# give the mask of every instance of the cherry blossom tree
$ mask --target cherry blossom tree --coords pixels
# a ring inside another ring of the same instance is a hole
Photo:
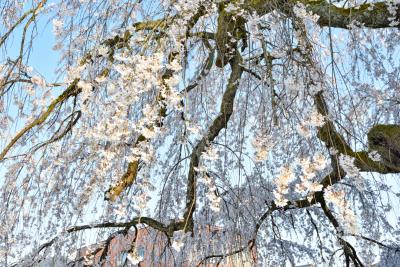
[[[117,236],[124,236],[145,226],[154,230],[153,239],[166,240],[163,244],[165,252],[175,256],[176,264],[187,258],[193,267],[223,261],[229,256],[249,252],[255,266],[283,266],[310,263],[320,266],[367,266],[380,262],[386,266],[397,266],[400,252],[399,188],[400,156],[400,62],[399,1],[395,0],[263,0],[158,0],[67,0],[52,2],[45,0],[3,0],[1,4],[0,45],[2,49],[0,67],[0,183],[1,189],[0,220],[0,261],[3,266],[33,265],[47,258],[61,255],[76,263],[74,253],[88,242],[102,242],[102,261],[106,267],[110,242]],[[39,53],[45,61],[47,51],[31,49],[49,22],[55,39],[54,48],[60,56],[54,80],[36,69],[31,53]],[[134,241],[126,251],[129,255],[126,265],[137,263],[137,249]],[[204,238],[202,229],[217,229],[211,237]],[[91,264],[89,255],[77,263]]]

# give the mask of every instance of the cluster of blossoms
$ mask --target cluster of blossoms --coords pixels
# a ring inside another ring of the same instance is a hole
[[[302,137],[306,138],[310,138],[311,136],[311,127],[321,127],[324,125],[325,121],[325,117],[317,111],[315,109],[309,116],[307,119],[300,123],[297,127],[297,131]]]
[[[299,163],[300,163],[304,174],[300,176],[301,183],[297,184],[295,189],[299,193],[310,192],[316,192],[322,190],[322,185],[319,183],[314,181],[316,177],[317,172],[323,171],[326,167],[326,159],[324,155],[317,153],[312,160],[308,158],[301,159]]]
[[[190,236],[186,233],[183,231],[175,231],[172,240],[172,247],[175,251],[180,252],[185,245],[185,242],[189,241]]]
[[[389,0],[386,2],[387,8],[387,9],[389,12],[391,16],[392,17],[388,17],[388,19],[390,22],[390,24],[388,24],[392,27],[398,26],[400,23],[397,19],[398,15],[398,6],[400,3],[400,1],[396,0]]]
[[[239,1],[235,1],[234,3],[228,3],[225,8],[225,11],[231,13],[237,13],[242,11],[241,7],[239,6],[242,5],[244,1],[242,0]]]
[[[207,190],[206,197],[210,203],[210,209],[214,212],[219,212],[220,210],[220,203],[221,199],[217,194],[216,189],[215,182],[206,172],[202,171],[202,175],[200,180],[199,178],[199,181],[207,186]]]
[[[53,34],[57,37],[62,35],[63,33],[63,28],[64,24],[62,20],[60,19],[54,19],[52,20],[53,28]]]
[[[131,264],[136,265],[140,263],[143,259],[143,257],[138,254],[136,247],[129,253],[128,252],[127,258],[130,262]]]
[[[180,108],[179,103],[181,99],[175,87],[179,82],[179,75],[181,68],[178,60],[175,60],[166,66],[163,62],[165,57],[163,53],[155,53],[149,56],[137,55],[115,55],[115,59],[119,61],[113,68],[119,75],[118,80],[107,84],[107,98],[103,99],[99,98],[94,89],[98,84],[99,76],[93,81],[88,81],[80,80],[77,85],[82,89],[80,102],[84,116],[82,121],[88,125],[95,124],[92,126],[81,128],[80,135],[93,143],[106,141],[116,144],[123,142],[132,138],[132,133],[136,133],[139,136],[143,136],[148,140],[154,138],[160,133],[159,125],[160,119],[160,110],[162,107],[174,109]],[[150,162],[153,158],[153,150],[150,142],[142,142],[131,148],[123,148],[130,150],[125,159],[129,161],[139,158],[145,162]],[[158,89],[158,97],[150,103],[142,105],[142,112],[143,116],[137,121],[130,115],[133,104],[134,105],[146,95],[151,93],[154,89]],[[81,66],[70,73],[69,78],[74,78],[80,75],[84,67]],[[168,79],[163,80],[162,75],[165,68],[171,70],[174,74]],[[98,122],[92,122],[95,112],[103,115],[97,117]],[[102,48],[98,53],[107,54],[106,48]],[[109,149],[107,154],[113,153]]]
[[[260,31],[260,26],[262,23],[261,17],[256,13],[255,12],[251,14],[246,14],[247,24],[248,30],[250,34],[251,40],[254,41],[258,40],[262,40],[263,36],[261,29]]]
[[[288,199],[284,196],[289,193],[289,185],[295,178],[295,176],[292,170],[288,167],[283,167],[280,174],[276,180],[275,179],[276,190],[273,192],[277,206],[282,207],[288,204]]]
[[[37,75],[33,76],[32,75],[31,80],[32,84],[39,86],[43,88],[47,87],[46,86],[46,81],[41,77]]]
[[[294,76],[290,76],[285,79],[284,84],[286,90],[289,96],[295,96],[300,91],[303,86],[302,85],[297,78],[293,77]]]
[[[140,185],[140,188],[142,192],[134,196],[134,200],[133,198],[135,204],[134,208],[140,212],[143,211],[143,213],[148,206],[148,202],[150,201],[151,197],[150,193],[149,195],[149,190],[145,190],[147,189],[145,185],[143,185],[143,181]]]
[[[235,103],[231,120],[226,117],[224,143],[235,154],[235,147],[248,148],[249,118],[262,118],[264,133],[257,133],[251,143],[256,162],[263,161],[275,173],[274,166],[289,162],[276,178],[273,194],[277,206],[282,207],[321,191],[323,187],[318,180],[328,161],[321,153],[293,161],[293,157],[315,150],[322,140],[310,139],[315,127],[323,127],[327,119],[316,111],[308,113],[310,97],[325,89],[329,109],[337,110],[338,124],[346,126],[346,120],[358,132],[362,122],[375,123],[377,119],[389,124],[393,114],[398,114],[397,108],[385,113],[380,110],[397,98],[398,93],[360,90],[353,83],[358,75],[350,75],[346,81],[329,77],[326,62],[342,63],[344,59],[357,69],[356,59],[341,58],[341,54],[349,55],[345,44],[367,46],[369,51],[360,58],[377,62],[380,57],[372,42],[359,39],[355,28],[345,29],[355,35],[344,35],[342,40],[335,39],[336,30],[326,39],[326,31],[318,32],[318,16],[311,14],[303,4],[297,4],[293,9],[295,16],[278,8],[282,1],[276,1],[277,7],[263,3],[262,8],[252,8],[264,1],[178,0],[160,0],[153,14],[151,1],[140,5],[140,1],[101,1],[73,0],[60,2],[59,13],[53,21],[53,33],[60,42],[64,41],[68,63],[62,66],[62,72],[93,45],[94,51],[69,70],[64,83],[75,86],[72,96],[57,104],[52,114],[17,142],[21,149],[14,149],[12,156],[46,140],[54,133],[70,128],[60,142],[44,143],[44,148],[26,155],[19,165],[9,167],[4,180],[3,192],[10,192],[0,208],[5,211],[0,226],[0,241],[7,241],[7,247],[0,246],[0,262],[7,257],[13,243],[29,241],[29,236],[39,236],[41,241],[78,219],[86,220],[87,210],[93,210],[94,221],[125,221],[133,216],[147,216],[151,207],[150,199],[159,197],[160,211],[155,219],[163,224],[171,217],[180,217],[185,186],[188,162],[182,156],[200,156],[200,164],[194,170],[202,196],[194,202],[194,224],[208,224],[218,217],[218,223],[233,231],[229,234],[243,242],[249,234],[248,219],[261,213],[259,203],[271,202],[270,186],[264,186],[270,174],[260,171],[261,164],[249,164],[231,159],[229,153],[219,153],[210,143],[201,155],[193,154],[197,139],[209,136],[206,127],[217,112],[216,107],[228,79],[229,65],[233,73],[234,61],[223,68],[214,67],[215,53],[222,54],[219,39],[223,39],[226,49],[240,53],[246,75],[262,78],[244,80],[243,75],[230,103]],[[116,204],[105,202],[107,210],[97,202],[98,195],[102,198],[111,183],[126,185],[122,179],[133,162],[137,163],[135,181],[124,189],[130,198],[121,196]],[[341,220],[352,232],[356,232],[356,217],[350,209],[344,192],[327,188],[325,198],[340,211]],[[28,71],[26,92],[30,107],[48,108],[49,98],[40,98],[40,90],[51,86],[44,78]],[[351,157],[340,155],[340,164],[349,177],[361,182],[361,176]],[[178,252],[189,247],[191,241],[179,230],[172,239],[172,247]],[[4,114],[15,111],[7,105],[8,97],[0,100],[0,128],[12,129]],[[24,108],[28,122],[34,120],[40,112],[30,112],[22,97],[15,97],[15,110]],[[398,0],[387,0],[390,26],[397,25],[396,16]],[[251,178],[237,185],[235,175],[220,175],[241,170],[251,169]],[[375,106],[368,106],[366,99],[375,92],[380,99],[378,118],[370,116]],[[210,68],[199,76],[195,71],[207,54],[212,55]],[[45,236],[20,227],[18,215],[22,217],[24,226],[44,225]],[[257,237],[270,253],[275,245],[266,233]],[[192,78],[199,83],[181,95],[177,89]],[[142,259],[133,247],[127,258],[130,262],[137,265]],[[272,65],[266,76],[272,83],[262,80],[265,70],[264,60]],[[365,207],[376,199],[373,192],[365,195]],[[79,122],[73,125],[64,117],[73,118],[79,112]],[[300,225],[306,238],[312,225]],[[382,160],[377,151],[368,155],[374,161]],[[160,187],[160,195],[153,193],[152,182]],[[350,0],[346,6],[356,6],[362,0]],[[352,106],[357,108],[357,116],[348,116]],[[122,31],[130,33],[114,39],[114,33]],[[0,137],[7,141],[11,138],[0,130]],[[76,13],[81,4],[89,12]],[[0,92],[4,74],[0,64]],[[52,229],[45,228],[43,221],[52,222]],[[293,242],[281,242],[286,251]],[[391,36],[392,41],[384,44],[396,44],[397,36]],[[85,29],[85,17],[90,18],[89,28]],[[182,124],[190,135],[182,136]],[[108,40],[123,40],[111,46]],[[342,64],[332,64],[332,73]],[[274,127],[265,126],[271,117]],[[228,202],[226,207],[221,205],[223,196]],[[20,228],[25,232],[19,236],[14,235]],[[93,264],[93,258],[88,257],[86,264]],[[236,126],[243,128],[244,132],[234,131]],[[391,65],[389,58],[381,67]],[[326,45],[322,39],[330,40],[331,45]],[[378,69],[381,79],[385,70]],[[393,74],[399,69],[393,63]],[[348,93],[341,89],[345,82]],[[23,123],[16,121],[16,130]],[[218,194],[221,185],[225,194]],[[123,15],[125,9],[133,15]],[[223,137],[219,134],[211,143]],[[274,157],[268,157],[273,147]],[[298,123],[297,134],[292,130]],[[324,251],[333,251],[328,245]],[[239,35],[247,38],[236,40]],[[267,218],[264,225],[271,223]]]
[[[257,134],[254,138],[251,143],[252,145],[255,150],[255,156],[254,160],[258,162],[259,161],[263,161],[267,159],[269,151],[271,150],[273,146],[273,142],[271,137],[268,135],[261,134]]]
[[[183,25],[188,25],[192,19],[192,18],[195,13],[201,6],[205,8],[208,12],[212,14],[216,10],[218,10],[216,2],[218,3],[218,1],[210,0],[188,0],[176,1],[164,0],[160,2],[165,8],[173,13],[180,14],[175,17],[173,22],[169,25],[166,31],[168,38],[168,40],[173,46],[178,47],[182,45],[182,39],[186,34],[186,27],[183,27]]]
[[[215,212],[219,212],[220,210],[220,204],[221,198],[218,196],[216,187],[215,182],[209,174],[208,174],[206,166],[203,164],[196,168],[195,169],[199,177],[199,182],[203,183],[206,186],[207,190],[206,197],[210,203],[210,209]],[[202,158],[206,161],[213,161],[218,159],[219,157],[216,149],[211,146],[209,146],[202,154]]]
[[[380,154],[376,151],[372,151],[368,153],[369,159],[370,157],[373,161],[378,162],[382,160],[382,158]]]
[[[293,11],[295,15],[299,18],[304,20],[306,22],[308,21],[314,24],[318,21],[319,17],[317,14],[312,14],[312,12],[307,11],[306,7],[305,5],[301,3],[297,3],[293,8]]]
[[[326,167],[326,159],[324,155],[317,153],[312,159],[304,158],[299,160],[299,164],[302,169],[302,175],[300,175],[300,183],[295,184],[295,191],[300,194],[317,192],[322,190],[322,185],[315,181],[317,173],[323,171]],[[274,191],[275,201],[278,206],[282,207],[286,205],[289,201],[286,196],[289,192],[289,184],[295,180],[295,175],[293,171],[288,167],[283,167],[278,178],[274,181],[276,188]]]
[[[344,226],[347,231],[354,234],[357,233],[357,220],[356,216],[352,210],[349,207],[348,203],[345,198],[345,192],[343,191],[334,191],[332,187],[328,185],[328,187],[324,189],[324,198],[329,202],[339,209],[339,215],[340,215],[339,219]]]
[[[94,255],[93,251],[89,250],[90,251],[87,251],[83,259],[83,263],[88,266],[93,265],[94,263],[94,259],[95,255]]]
[[[364,186],[363,183],[363,179],[360,173],[360,170],[354,165],[355,158],[350,156],[344,155],[340,155],[339,158],[339,163],[340,165],[346,173],[347,177],[351,178],[353,183],[355,184],[358,190],[362,191]]]

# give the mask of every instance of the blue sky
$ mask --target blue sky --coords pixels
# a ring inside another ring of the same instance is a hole
[[[30,55],[29,60],[29,65],[31,66],[44,77],[51,82],[55,79],[54,71],[56,68],[60,54],[59,52],[52,49],[55,43],[55,39],[52,30],[52,24],[49,18],[41,16],[37,19],[37,23],[34,28],[34,32],[36,35]],[[19,52],[22,33],[22,27],[18,27],[14,34],[10,36],[9,41],[6,46],[7,50],[1,49],[0,52],[0,58],[8,58],[15,59]],[[29,41],[29,38],[26,39]]]

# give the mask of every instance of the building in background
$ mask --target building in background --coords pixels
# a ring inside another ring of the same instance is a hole
[[[204,260],[201,266],[240,267],[244,266],[248,267],[256,265],[256,249],[254,246],[251,252],[247,248],[238,253],[224,257],[219,257],[221,254],[221,247],[229,248],[229,245],[223,244],[214,244],[210,241],[215,239],[215,235],[224,235],[224,231],[214,228],[207,227],[204,231],[198,231],[198,235],[186,242],[195,242],[196,238],[204,239],[209,238],[210,242],[207,247],[185,246],[179,251],[175,250],[172,245],[172,241],[167,238],[165,234],[148,227],[142,227],[137,230],[136,241],[134,231],[130,231],[125,235],[122,234],[116,235],[111,239],[83,248],[77,253],[77,257],[75,261],[68,264],[68,266],[100,266],[99,263],[104,262],[101,266],[108,267],[133,266],[195,266]],[[227,252],[235,251],[238,249],[232,246]],[[130,252],[133,244],[135,244],[134,253]],[[186,248],[192,248],[195,247],[196,251],[192,250],[190,251]],[[211,255],[215,255],[218,257],[205,258]]]

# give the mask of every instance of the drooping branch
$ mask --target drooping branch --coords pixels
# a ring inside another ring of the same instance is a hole
[[[348,235],[365,240],[366,241],[373,243],[381,247],[395,252],[399,252],[400,251],[400,247],[396,247],[389,245],[383,243],[374,239],[358,234],[346,234]]]
[[[364,266],[357,254],[355,249],[354,248],[350,243],[343,239],[342,235],[342,231],[338,222],[328,207],[325,200],[323,196],[317,199],[317,200],[320,204],[323,211],[325,215],[329,221],[334,227],[337,233],[337,237],[341,246],[342,246],[344,253],[346,262],[346,266],[349,267],[350,265],[350,260],[353,262],[354,266],[358,267],[362,267]]]
[[[44,142],[37,145],[31,149],[31,152],[34,152],[38,150],[43,147],[60,140],[70,132],[75,125],[79,120],[81,116],[81,111],[74,111],[62,122],[58,129],[52,137],[48,140]],[[62,127],[63,125],[65,121],[66,121],[69,120],[65,128],[63,130]]]
[[[79,79],[74,79],[70,84],[64,91],[64,92],[51,102],[45,111],[36,119],[28,124],[16,134],[3,150],[0,155],[0,162],[5,159],[5,157],[11,148],[28,132],[34,128],[44,123],[47,119],[53,112],[55,108],[65,102],[69,97],[78,95],[82,89],[76,85],[78,85]],[[111,61],[113,61],[112,57],[115,49],[123,47],[128,42],[131,37],[130,31],[125,32],[123,37],[116,36],[101,43],[107,46],[112,50],[108,56]],[[138,30],[145,29],[148,27],[156,27],[156,25],[160,25],[161,21],[150,21],[146,22],[141,22],[134,25]],[[93,55],[89,52],[82,58],[79,64],[81,66],[93,60]],[[108,76],[110,72],[108,68],[106,68],[101,72],[101,76],[106,77]],[[45,3],[45,1],[40,3]]]
[[[354,248],[350,243],[343,239],[343,233],[339,223],[333,214],[328,207],[324,197],[324,193],[321,191],[319,191],[314,193],[307,198],[296,200],[290,202],[285,206],[281,208],[277,207],[273,201],[272,204],[262,216],[256,226],[256,232],[257,232],[264,220],[276,210],[280,210],[284,211],[297,208],[307,208],[313,206],[311,205],[319,204],[324,214],[328,220],[336,230],[336,234],[340,244],[344,252],[347,266],[351,266],[349,264],[350,259],[352,260],[355,266],[363,267],[364,266],[361,261],[358,257],[356,252]],[[253,240],[255,242],[256,235]]]
[[[136,180],[138,173],[139,169],[139,165],[141,162],[140,158],[128,163],[128,166],[127,170],[116,184],[111,186],[105,193],[105,199],[107,200],[114,201],[123,193],[125,189],[129,188]],[[156,126],[161,128],[163,125],[163,121],[166,116],[167,108],[165,102],[165,97],[160,91],[156,97],[156,101],[160,106],[158,112],[159,117],[159,121]],[[189,21],[187,25],[186,34],[185,38],[188,38],[190,36],[190,32],[200,18],[205,14],[205,10],[204,6],[200,6],[197,11]],[[167,91],[170,91],[169,84],[168,86],[167,80],[171,78],[175,73],[174,69],[167,68],[161,78],[161,82]],[[140,143],[148,141],[148,138],[141,134],[136,140],[134,147],[137,147]],[[168,63],[172,63],[177,58],[178,54],[177,52],[171,52],[168,57]],[[153,125],[149,125],[148,128],[153,128]]]
[[[199,74],[194,81],[193,81],[183,90],[182,90],[180,94],[183,96],[188,93],[192,90],[197,87],[200,81],[208,74],[212,67],[214,62],[215,53],[215,49],[212,49],[209,53],[209,54]]]
[[[226,91],[223,96],[220,108],[220,113],[213,121],[206,134],[196,146],[192,152],[189,168],[187,188],[186,199],[186,207],[184,216],[185,220],[185,231],[192,231],[193,227],[193,214],[196,207],[196,172],[195,170],[199,165],[201,153],[205,151],[206,146],[216,138],[221,130],[227,127],[228,122],[233,112],[233,109],[236,92],[239,86],[239,82],[243,71],[240,65],[241,58],[238,52],[230,63],[231,68],[231,72]]]
[[[46,5],[47,1],[48,0],[43,0],[39,2],[37,6],[27,11],[14,23],[4,35],[0,37],[0,48],[8,38],[17,27],[29,16],[31,16],[30,17],[27,24],[25,25],[29,25],[41,9]]]
[[[0,161],[2,161],[10,150],[20,138],[24,136],[30,130],[46,121],[46,120],[57,106],[62,103],[71,96],[78,94],[81,88],[77,87],[78,79],[76,79],[67,88],[62,94],[52,101],[45,112],[41,114],[38,118],[28,124],[15,135],[14,137],[7,145],[3,150],[0,155]]]
[[[105,223],[92,226],[88,225],[72,227],[66,230],[67,233],[96,228],[130,227],[143,223],[170,236],[176,231],[181,230],[189,231],[193,230],[193,216],[196,206],[196,173],[195,169],[199,164],[201,155],[205,150],[207,145],[217,137],[222,129],[226,128],[233,111],[233,106],[238,85],[243,71],[251,72],[240,67],[240,57],[236,49],[231,50],[231,35],[236,39],[245,37],[242,18],[234,23],[229,19],[230,14],[219,14],[217,34],[203,34],[209,38],[215,38],[218,54],[217,65],[223,67],[229,63],[231,67],[231,75],[221,103],[221,112],[212,123],[206,134],[192,151],[189,169],[184,219],[168,224],[149,218],[136,218],[129,222],[121,223]],[[319,129],[318,136],[329,148],[336,149],[339,153],[356,158],[356,165],[363,171],[377,171],[382,173],[399,172],[397,161],[390,160],[397,151],[397,142],[391,143],[392,139],[397,137],[396,125],[392,127],[396,132],[391,132],[387,134],[381,128],[375,127],[369,136],[370,148],[376,148],[376,150],[389,145],[392,149],[388,150],[388,155],[383,158],[389,158],[389,164],[373,162],[368,156],[368,151],[354,152],[345,139],[335,128],[334,122],[330,120],[327,106],[320,91],[315,98],[318,111],[327,118],[326,123]],[[350,8],[342,8],[328,4],[327,0],[323,1],[282,1],[283,5],[291,6],[296,2],[307,4],[307,9],[321,16],[318,22],[321,26],[329,26],[346,28],[353,20],[364,21],[367,27],[375,28],[390,27],[391,22],[386,16],[378,15],[387,12],[386,4],[378,2],[372,10],[370,4],[362,5],[360,9]],[[313,193],[310,199],[294,200],[284,207],[279,207],[272,202],[271,206],[256,224],[256,234],[260,228],[262,222],[276,210],[287,210],[295,208],[306,208],[319,202],[325,214],[330,221],[336,227],[335,219],[329,210],[325,211],[326,205],[322,191]],[[114,199],[133,183],[139,170],[140,160],[129,163],[125,174],[121,177],[122,183],[116,187],[112,187],[110,190]],[[333,171],[321,180],[323,187],[336,183],[346,174],[340,167],[336,157],[333,157]],[[106,44],[117,48],[122,48],[131,35],[129,31],[122,37],[116,37]],[[352,259],[355,264],[359,264],[354,248],[346,242],[342,240],[347,259]],[[136,30],[153,30],[161,25],[166,25],[162,19],[143,24]],[[23,132],[0,156],[0,161],[4,158],[10,148],[29,130],[46,121],[48,114],[44,119]],[[219,254],[207,256],[207,258],[217,257],[222,258],[243,251],[245,247],[226,254]],[[161,120],[157,126],[162,127],[162,120],[166,114],[165,106],[161,106],[159,113]],[[210,53],[205,69],[210,69],[213,65],[214,55]],[[249,1],[250,5],[261,5],[267,1],[256,0]],[[149,140],[143,136],[139,136],[135,144]],[[255,246],[255,238],[249,241],[249,247]],[[164,77],[166,80],[171,73],[167,70]],[[198,84],[188,86],[189,91]],[[275,6],[279,6],[279,1],[274,1]],[[53,241],[44,245],[51,245]],[[285,7],[280,9],[286,11]],[[162,98],[157,100],[162,102]],[[49,114],[53,111],[53,107]]]
[[[139,164],[141,163],[141,159],[139,158],[129,162],[127,170],[116,184],[111,186],[105,193],[105,199],[107,200],[114,201],[121,195],[123,191],[129,187],[135,182],[139,169]],[[158,112],[159,120],[156,126],[159,127],[163,127],[163,120],[166,115],[166,105],[164,102],[165,98],[161,92],[159,92],[156,98],[156,102],[160,106]],[[161,78],[163,86],[168,90],[170,90],[166,81],[172,77],[175,72],[171,69],[166,69],[164,73]],[[140,143],[148,141],[148,137],[147,139],[142,133],[136,140],[135,144],[132,146],[137,147]],[[174,52],[169,55],[169,64],[175,59],[178,54]],[[152,125],[147,126],[151,130],[154,126]]]
[[[315,193],[308,198],[291,201],[283,207],[278,207],[275,202],[271,202],[267,209],[259,218],[256,222],[253,233],[252,234],[252,238],[248,241],[246,245],[236,250],[223,254],[217,254],[209,255],[203,258],[196,266],[200,266],[204,263],[209,259],[214,258],[220,258],[220,259],[240,253],[248,249],[252,253],[256,252],[255,246],[256,248],[256,240],[258,236],[259,231],[263,223],[276,211],[285,211],[294,209],[299,208],[306,208],[319,203],[318,200],[323,197],[323,192],[320,191]],[[256,256],[252,255],[254,261],[256,261]]]

